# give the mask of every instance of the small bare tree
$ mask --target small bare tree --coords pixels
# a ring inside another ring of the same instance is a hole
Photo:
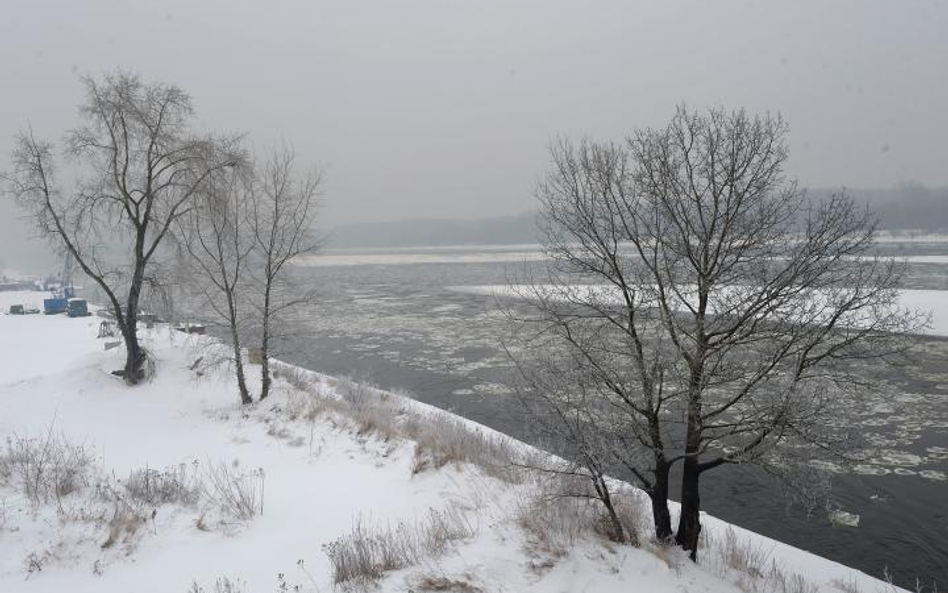
[[[69,190],[60,189],[56,181],[57,162],[53,144],[35,139],[31,130],[17,135],[12,159],[13,171],[5,177],[9,191],[53,244],[72,255],[80,268],[104,292],[125,342],[126,361],[122,376],[130,386],[144,380],[147,356],[138,339],[137,326],[141,298],[148,281],[159,277],[149,273],[174,222],[189,211],[193,198],[210,174],[238,163],[239,157],[231,150],[230,141],[192,134],[189,127],[193,113],[190,97],[178,87],[162,83],[146,84],[136,75],[120,72],[106,76],[101,80],[82,78],[87,100],[80,110],[83,124],[66,135],[64,154],[76,165],[75,182]]]
[[[312,293],[294,285],[288,265],[295,259],[316,253],[321,245],[314,232],[319,197],[320,175],[314,170],[298,178],[295,169],[295,152],[286,145],[274,152],[257,173],[257,179],[250,206],[250,223],[254,244],[253,282],[256,287],[260,345],[259,350],[261,365],[261,401],[270,394],[271,379],[269,365],[275,338],[280,336],[283,316],[293,309],[312,300]]]
[[[787,127],[780,118],[714,110],[700,115],[681,108],[666,128],[637,131],[624,145],[559,142],[552,147],[553,168],[538,188],[546,250],[550,258],[547,277],[531,286],[538,313],[520,320],[537,331],[521,333],[527,347],[514,350],[520,368],[539,368],[530,356],[554,357],[558,368],[579,368],[587,397],[565,400],[552,391],[532,390],[550,400],[545,408],[567,405],[585,420],[570,427],[597,434],[592,452],[629,471],[651,497],[658,539],[671,537],[667,505],[669,469],[682,462],[681,513],[675,541],[695,557],[700,529],[699,477],[707,471],[725,464],[757,462],[766,464],[800,450],[787,444],[842,452],[850,436],[833,418],[844,414],[848,388],[859,383],[852,360],[887,362],[900,348],[898,333],[922,326],[924,319],[896,306],[900,270],[893,261],[872,256],[874,225],[871,217],[843,195],[815,204],[784,173]],[[523,373],[530,384],[542,387],[533,373]]]
[[[213,174],[188,214],[177,222],[176,236],[187,252],[187,263],[192,270],[190,288],[200,295],[203,310],[214,315],[228,329],[232,360],[235,370],[241,404],[253,403],[247,383],[243,359],[243,327],[248,321],[245,306],[248,259],[254,246],[249,226],[249,210],[253,193],[252,170],[233,168]]]
[[[590,373],[585,360],[576,357],[558,343],[554,335],[545,332],[518,336],[516,340],[511,339],[506,344],[508,354],[515,363],[520,380],[516,386],[516,394],[532,424],[532,437],[542,439],[540,444],[561,457],[528,459],[525,464],[527,469],[564,478],[562,483],[571,486],[562,496],[597,500],[604,508],[609,537],[614,541],[638,544],[638,535],[634,526],[623,525],[618,512],[613,490],[610,486],[608,472],[615,458],[616,449],[610,436],[617,431],[604,429],[612,419],[611,410],[603,410],[601,406],[601,385],[596,375]],[[520,348],[530,348],[527,356]],[[624,454],[636,450],[622,448]],[[642,464],[635,463],[636,472]],[[540,298],[546,295],[526,295]],[[520,324],[520,330],[530,331]],[[506,309],[509,316],[513,309]]]
[[[648,374],[643,382],[631,356],[641,354],[644,367],[653,367],[652,351],[636,352],[624,337],[624,329],[614,324],[622,314],[612,289],[573,282],[590,282],[591,276],[575,270],[568,260],[550,259],[546,277],[525,277],[515,294],[535,305],[534,314],[525,315],[514,306],[504,307],[512,328],[504,346],[516,369],[515,391],[536,436],[546,439],[546,445],[575,463],[576,469],[566,466],[566,472],[587,477],[611,517],[613,502],[606,475],[621,468],[650,498],[656,538],[660,541],[670,540],[673,533],[668,506],[670,470],[677,460],[669,457],[672,446],[667,428],[660,417],[668,411],[665,396],[659,385],[651,383]],[[669,426],[674,422],[665,417]]]

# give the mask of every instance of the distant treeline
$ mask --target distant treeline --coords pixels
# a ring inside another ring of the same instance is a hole
[[[341,225],[329,231],[327,244],[328,248],[371,248],[424,246],[512,244],[536,243],[538,240],[534,212],[528,212],[513,216],[484,218],[475,220],[445,219],[419,219],[388,222]],[[908,185],[891,189],[847,190],[855,199],[868,205],[877,215],[883,228],[892,230],[909,229],[931,232],[948,231],[948,188],[935,189],[914,185]],[[811,190],[810,195],[817,199],[830,195],[833,190]]]
[[[932,188],[916,185],[908,185],[896,188],[888,189],[853,190],[848,192],[857,199],[869,205],[878,218],[882,227],[889,230],[914,229],[930,232],[944,231],[948,230],[948,188]],[[832,193],[826,190],[810,192],[817,197]]]
[[[472,220],[450,219],[419,219],[388,222],[341,225],[327,230],[327,248],[375,248],[424,246],[512,244],[536,243],[538,239],[534,212],[526,212],[519,215]],[[936,189],[913,185],[889,189],[849,190],[855,198],[869,205],[877,214],[885,229],[915,229],[929,232],[948,231],[948,188]],[[29,235],[12,204],[0,200],[0,262],[10,268],[23,271],[53,271],[61,265],[58,257],[51,253],[41,240],[29,240]],[[818,198],[831,194],[831,190],[813,190],[809,195]]]
[[[449,219],[425,219],[343,225],[328,231],[327,248],[368,248],[422,246],[513,244],[537,243],[536,213],[530,212],[514,216],[486,218],[473,220]]]

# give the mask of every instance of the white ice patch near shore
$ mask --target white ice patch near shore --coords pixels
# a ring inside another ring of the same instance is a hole
[[[574,298],[588,297],[603,300],[608,299],[620,303],[620,296],[617,290],[605,285],[577,285],[565,287],[559,287],[551,285],[538,285],[534,287],[523,285],[469,285],[448,287],[452,290],[463,293],[497,297],[508,297],[531,299],[533,290],[538,290],[555,298],[558,293],[569,294]],[[915,289],[899,290],[898,307],[931,315],[931,326],[923,332],[928,335],[948,336],[948,291]]]
[[[550,258],[543,252],[538,250],[520,250],[498,247],[493,249],[489,248],[445,249],[436,251],[432,249],[415,249],[408,251],[387,250],[383,251],[335,251],[329,250],[318,255],[302,257],[293,261],[297,265],[307,267],[363,266],[367,265],[386,266],[424,264],[467,264],[490,263],[512,263],[532,261],[543,261]]]
[[[853,528],[858,527],[860,520],[860,515],[852,513],[839,509],[829,512],[829,518],[832,524],[836,526]]]

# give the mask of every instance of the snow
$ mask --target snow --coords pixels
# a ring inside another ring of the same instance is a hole
[[[454,245],[371,248],[327,249],[314,256],[306,256],[294,261],[297,265],[308,267],[323,267],[373,265],[445,264],[456,263],[516,263],[545,261],[551,258],[540,243],[517,244]],[[898,244],[931,244],[943,248],[948,242],[948,235],[925,233],[896,233],[882,232],[875,238],[881,245]],[[896,261],[920,264],[948,264],[948,255],[921,255],[893,256]],[[631,243],[622,243],[622,250],[629,255],[635,253]],[[875,256],[859,256],[855,258],[870,260]]]
[[[35,508],[16,491],[0,483],[0,592],[187,592],[193,580],[210,592],[219,576],[242,581],[247,592],[278,591],[277,574],[302,591],[332,591],[329,560],[322,547],[347,533],[357,519],[382,526],[424,518],[429,509],[462,508],[476,533],[446,555],[387,575],[380,584],[380,591],[408,591],[424,574],[462,578],[485,591],[598,591],[701,591],[725,593],[747,590],[748,575],[714,568],[712,561],[693,565],[676,552],[614,545],[591,539],[579,542],[569,554],[548,564],[531,550],[514,517],[525,486],[506,483],[469,464],[455,464],[413,475],[413,444],[398,437],[388,440],[360,434],[328,416],[309,422],[292,420],[282,412],[293,397],[334,397],[337,381],[311,372],[315,395],[300,392],[278,379],[272,399],[243,410],[237,402],[232,378],[227,371],[199,376],[189,368],[209,339],[175,332],[164,326],[142,332],[145,343],[159,361],[155,380],[131,389],[107,371],[122,366],[122,348],[105,351],[96,336],[99,319],[38,315],[0,317],[0,440],[53,433],[90,448],[107,473],[120,479],[136,468],[198,467],[221,462],[245,472],[261,468],[265,476],[264,513],[248,522],[198,528],[199,513],[190,509],[161,506],[133,545],[103,549],[107,529],[92,522],[61,518],[51,506]],[[824,591],[836,591],[832,582],[857,582],[865,593],[893,589],[863,574],[788,546],[734,527],[736,533],[768,553],[786,570],[800,573]],[[41,299],[42,293],[0,293],[2,311],[12,303]],[[706,532],[719,540],[730,526],[705,516]],[[447,414],[406,399],[403,403],[409,414]],[[42,570],[29,573],[29,555],[42,559]],[[69,505],[96,504],[79,492]]]
[[[948,336],[948,291],[913,289],[900,291],[899,305],[904,308],[919,311],[931,313],[931,325],[924,333],[931,335]]]
[[[912,255],[914,256],[895,257],[896,261],[903,261],[907,263],[920,264],[948,264],[948,255]]]
[[[616,289],[605,285],[580,285],[565,287],[559,287],[552,285],[539,285],[532,287],[525,285],[467,285],[450,287],[453,290],[464,293],[498,297],[531,298],[534,290],[544,291],[555,299],[558,294],[569,295],[573,298],[593,297],[599,299],[611,298],[617,301],[620,297]],[[925,314],[930,314],[930,325],[923,333],[927,335],[948,336],[948,291],[920,289],[905,289],[899,291],[898,307]]]
[[[385,252],[362,250],[357,252],[339,251],[329,251],[313,256],[305,256],[293,261],[297,265],[311,267],[324,267],[374,265],[383,266],[420,264],[497,263],[514,263],[528,261],[542,261],[550,258],[542,251],[530,250],[516,250],[514,246],[507,250],[484,248],[468,248],[463,250],[456,248],[446,248],[440,252],[419,249],[410,251],[385,250]]]
[[[906,229],[901,231],[882,231],[876,234],[874,238],[875,242],[884,243],[944,243],[948,242],[948,234],[942,233],[935,233],[917,230],[910,230]]]

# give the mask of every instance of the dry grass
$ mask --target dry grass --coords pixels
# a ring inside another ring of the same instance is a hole
[[[592,527],[598,518],[590,501],[573,498],[536,498],[523,502],[516,515],[517,523],[527,535],[529,551],[533,554],[541,553],[545,556],[556,558],[564,556],[581,540],[592,534]]]
[[[331,564],[334,583],[348,588],[367,589],[374,585],[387,572],[412,566],[425,559],[439,557],[451,550],[456,542],[473,536],[475,531],[462,512],[453,507],[442,512],[431,510],[423,520],[412,522],[400,522],[394,526],[374,527],[366,525],[360,517],[349,533],[324,547]]]
[[[131,552],[144,535],[155,530],[154,520],[158,516],[170,516],[174,511],[158,513],[160,508],[168,506],[192,509],[200,513],[195,525],[208,530],[205,514],[227,525],[235,521],[246,521],[261,513],[264,507],[264,476],[261,470],[242,472],[223,464],[190,464],[157,470],[149,468],[131,471],[125,479],[119,479],[106,471],[86,447],[70,443],[49,429],[41,438],[9,437],[0,455],[0,494],[28,501],[37,513],[48,507],[57,514],[57,527],[51,534],[50,549],[65,545],[62,526],[71,523],[89,525],[104,532],[99,544],[102,549],[122,548],[126,554]],[[27,573],[38,572],[47,563],[59,558],[59,552],[43,555],[33,554]],[[0,496],[0,526],[10,521],[4,499]],[[102,566],[97,563],[96,570],[101,572]]]
[[[616,538],[602,502],[592,496],[588,479],[582,476],[553,473],[536,475],[536,480],[531,486],[531,494],[524,498],[514,517],[527,536],[527,543],[530,553],[542,554],[549,559],[556,559],[564,556],[580,542],[595,538],[611,541]],[[616,489],[611,496],[614,507],[628,539],[634,544],[644,519],[640,505],[629,490]]]
[[[746,591],[757,593],[819,593],[819,587],[808,580],[802,575],[789,571],[782,567],[762,545],[750,538],[742,538],[729,526],[721,540],[707,536],[707,553],[710,558],[706,563],[722,577],[736,576],[736,584]]]
[[[479,593],[484,590],[471,582],[472,578],[470,575],[464,575],[460,577],[449,577],[442,575],[423,575],[412,578],[411,587],[411,591],[426,592],[443,592],[466,593]]]
[[[537,475],[527,469],[541,455],[548,464],[549,455],[518,449],[510,439],[444,413],[415,408],[403,397],[381,391],[370,385],[346,380],[329,380],[326,391],[315,388],[313,375],[286,368],[280,373],[295,389],[289,391],[284,410],[291,420],[326,420],[336,427],[347,427],[360,437],[374,437],[386,442],[404,440],[414,442],[412,474],[434,471],[453,464],[470,464],[482,470],[485,475],[523,486],[525,477]],[[567,486],[565,476],[555,477],[551,491],[549,473],[524,489],[538,488],[515,512],[515,519],[527,533],[530,548],[549,558],[559,558],[584,539],[616,539],[615,530],[600,501],[590,496],[589,478],[577,477]],[[405,525],[381,532],[369,530],[359,521],[351,534],[326,549],[333,562],[336,583],[373,582],[385,572],[414,564],[418,560]],[[618,488],[612,500],[627,538],[635,543],[645,521],[641,506],[632,495]]]
[[[68,443],[50,427],[44,437],[39,439],[23,438],[15,435],[8,438],[5,449],[0,455],[0,485],[10,487],[35,505],[55,502],[62,510],[63,499],[87,486],[92,482],[96,469],[93,456],[85,447]]]
[[[288,393],[283,410],[289,420],[313,422],[321,418],[332,417],[343,414],[347,408],[344,402],[336,399],[325,397],[315,393],[298,389],[294,387],[294,389]]]
[[[495,435],[447,414],[436,411],[426,412],[412,409],[407,397],[382,391],[370,384],[343,379],[332,380],[332,392],[328,394],[319,393],[312,373],[287,366],[280,369],[278,376],[288,382],[292,388],[287,395],[284,411],[290,420],[304,420],[313,422],[321,418],[326,419],[334,425],[349,425],[357,436],[365,438],[372,437],[387,442],[403,439],[415,442],[412,474],[438,469],[453,463],[470,463],[483,469],[492,475],[513,481],[516,473],[510,468],[514,453],[508,438]]]
[[[770,587],[769,590],[775,593],[819,593],[820,590],[818,586],[808,581],[804,576],[794,573],[788,573],[774,565],[764,582]]]
[[[494,476],[509,479],[514,475],[511,469],[514,453],[508,439],[490,434],[461,420],[440,413],[424,414],[415,414],[406,419],[402,427],[405,435],[416,442],[412,470],[415,475],[430,469],[439,469],[451,463],[468,463],[478,466]]]
[[[232,579],[228,577],[221,577],[216,580],[212,589],[206,589],[195,581],[193,581],[187,593],[244,593],[246,589],[245,583],[238,579]]]
[[[127,505],[116,502],[112,517],[108,522],[107,526],[108,530],[108,537],[101,545],[101,549],[107,549],[122,544],[129,546],[133,546],[137,541],[137,536],[141,527],[146,523],[146,518]]]
[[[264,514],[265,473],[259,468],[248,472],[240,472],[237,468],[224,463],[208,463],[205,468],[202,495],[205,504],[217,511],[222,518],[241,521],[247,521],[259,514]]]
[[[833,579],[831,582],[833,586],[843,593],[861,593],[861,590],[856,582],[853,578],[848,579]]]
[[[182,506],[194,506],[200,501],[201,493],[201,487],[198,476],[191,472],[186,465],[182,464],[176,467],[161,470],[145,469],[132,471],[122,484],[125,494],[129,500],[137,502],[142,505],[154,507],[166,504],[174,504]]]
[[[754,578],[759,578],[764,576],[770,563],[770,555],[760,546],[755,544],[749,539],[739,539],[735,531],[729,527],[726,531],[720,550],[722,557],[727,568],[747,574]]]
[[[285,381],[297,391],[309,393],[315,393],[313,388],[318,381],[318,376],[314,372],[295,366],[276,361],[271,361],[271,371],[274,379],[281,379]]]

